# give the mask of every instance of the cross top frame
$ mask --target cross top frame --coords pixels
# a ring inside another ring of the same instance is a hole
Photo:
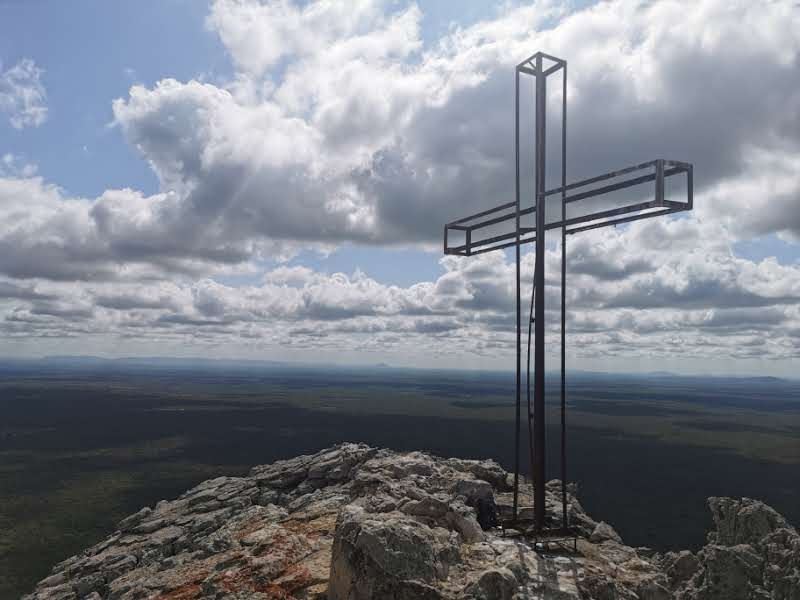
[[[685,162],[657,159],[567,184],[567,61],[538,52],[515,67],[515,200],[448,223],[444,226],[444,254],[471,256],[514,246],[516,255],[516,396],[513,514],[504,524],[524,531],[527,525],[519,516],[520,437],[522,381],[521,245],[535,243],[535,262],[527,341],[527,406],[534,502],[533,535],[543,538],[551,534],[572,535],[567,518],[565,344],[566,314],[566,241],[568,235],[693,209],[693,166]],[[548,528],[545,500],[546,465],[545,420],[545,267],[544,260],[546,231],[561,229],[561,370],[560,393],[561,423],[561,480],[562,512],[560,525]],[[520,76],[534,77],[534,173],[532,203],[523,207],[520,159]],[[547,82],[549,77],[560,72],[562,82],[561,132],[561,186],[546,189],[546,138]],[[685,200],[667,199],[667,182],[682,177],[685,188]],[[560,215],[548,221],[546,206],[548,197],[560,197]],[[530,366],[532,336],[534,352],[533,410],[531,411]],[[645,199],[633,188],[653,182],[652,197]],[[615,192],[623,193],[609,198]]]

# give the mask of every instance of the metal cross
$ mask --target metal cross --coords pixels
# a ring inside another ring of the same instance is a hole
[[[528,422],[534,495],[533,532],[539,537],[555,531],[545,529],[545,457],[546,453],[545,434],[545,231],[553,229],[561,230],[561,458],[562,515],[560,533],[569,534],[566,503],[565,332],[566,236],[584,231],[693,209],[693,166],[687,163],[661,159],[654,160],[573,183],[566,184],[566,86],[567,62],[540,52],[516,66],[515,89],[516,96],[515,113],[516,200],[446,224],[444,230],[444,254],[470,256],[514,246],[516,253],[516,403],[513,513],[510,524],[518,528],[523,524],[518,512],[520,456],[521,368],[522,323],[521,316],[520,251],[522,244],[535,243],[535,264],[528,330],[527,379]],[[520,75],[535,77],[535,157],[533,205],[523,208],[521,201],[520,170]],[[545,184],[547,77],[562,71],[561,152],[561,186],[547,190]],[[596,202],[584,201],[654,181],[653,199],[645,201],[625,194],[599,209]],[[665,179],[685,173],[685,202],[665,199]],[[560,194],[560,218],[546,221],[546,198]],[[534,401],[532,414],[530,404],[530,350],[532,325],[534,329]],[[523,220],[532,218],[534,222],[526,225]],[[573,214],[568,218],[568,207]]]

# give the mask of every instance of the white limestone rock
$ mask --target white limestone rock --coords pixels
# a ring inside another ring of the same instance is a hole
[[[667,553],[662,557],[647,549],[630,549],[608,523],[594,521],[577,502],[575,485],[568,485],[568,517],[580,534],[576,553],[555,545],[536,549],[530,540],[502,532],[495,525],[498,513],[507,514],[511,505],[510,477],[496,462],[437,458],[421,452],[401,453],[350,443],[252,469],[247,477],[219,477],[201,483],[172,501],[161,501],[122,520],[112,535],[79,555],[60,562],[25,600],[183,600],[200,599],[365,600],[372,597],[399,600],[486,600],[567,599],[710,600],[726,598],[770,598],[774,600],[800,600],[800,536],[777,512],[754,500],[713,498],[709,501],[717,529],[710,544],[698,552]],[[552,522],[559,523],[561,482],[552,480],[545,489]],[[521,507],[533,504],[528,481],[520,495]]]

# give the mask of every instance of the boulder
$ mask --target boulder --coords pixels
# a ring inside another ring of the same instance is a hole
[[[724,545],[751,544],[758,544],[762,538],[779,528],[791,528],[787,521],[776,511],[762,502],[748,498],[734,499],[730,498],[710,497],[708,501],[716,529],[716,535],[712,538],[714,543]]]
[[[762,502],[748,498],[737,499],[711,496],[708,501],[716,529],[708,534],[709,543],[696,554],[686,551],[666,554],[659,560],[668,577],[671,590],[675,597],[685,600],[745,599],[800,600],[800,535],[778,512]]]
[[[485,571],[481,573],[476,581],[468,585],[464,591],[464,597],[468,600],[510,600],[512,599],[519,584],[513,572],[506,568],[493,568]]]
[[[691,579],[698,570],[700,566],[700,561],[691,551],[685,550],[677,553],[671,552],[665,555],[663,563],[666,573],[672,586],[676,587],[683,584]]]
[[[607,541],[613,541],[621,544],[622,540],[618,533],[608,524],[602,521],[596,525],[589,538],[590,541],[596,543],[601,543]]]
[[[392,598],[401,597],[409,591],[424,589],[424,585],[447,578],[450,565],[458,559],[458,550],[448,531],[437,527],[431,528],[416,520],[398,514],[390,515],[385,514],[375,515],[368,513],[359,507],[350,507],[341,513],[335,532],[332,554],[329,596],[330,600],[358,600],[374,598]]]

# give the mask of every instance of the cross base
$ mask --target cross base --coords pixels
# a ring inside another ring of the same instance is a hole
[[[565,542],[572,542],[573,552],[577,552],[577,548],[578,532],[574,528],[561,526],[550,527],[536,530],[535,523],[533,518],[511,518],[501,519],[499,523],[503,537],[516,535],[532,541],[535,550],[545,549],[550,544],[557,544],[561,545]]]

